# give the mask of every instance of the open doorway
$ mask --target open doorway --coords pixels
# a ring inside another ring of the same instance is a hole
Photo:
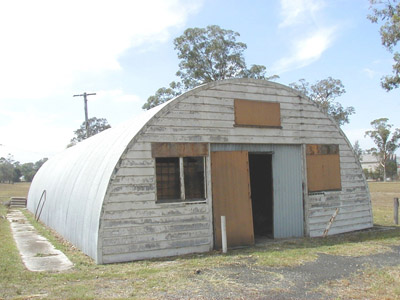
[[[272,154],[260,153],[249,153],[250,184],[251,188],[251,195],[254,231],[255,238],[259,238],[264,237],[273,238],[273,189],[272,166]]]

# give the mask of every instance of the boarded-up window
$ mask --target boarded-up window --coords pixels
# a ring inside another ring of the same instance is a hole
[[[174,199],[180,199],[180,181],[179,162],[179,158],[156,158],[156,167],[157,189],[157,199],[163,200]]]
[[[204,157],[186,157],[183,159],[184,169],[185,196],[186,199],[204,199],[205,190],[204,179]]]
[[[234,99],[235,119],[235,126],[248,126],[281,128],[280,103],[244,100]]]
[[[306,155],[307,171],[308,191],[311,192],[337,190],[341,190],[340,158],[338,145],[307,145]]]

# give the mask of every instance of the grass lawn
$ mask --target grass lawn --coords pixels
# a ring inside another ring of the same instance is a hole
[[[30,183],[26,182],[20,182],[22,183],[8,184],[0,183],[0,204],[1,204],[10,199],[10,197],[27,197],[29,189]]]
[[[27,213],[31,221],[40,233],[48,238],[56,247],[64,252],[75,265],[73,269],[62,273],[36,273],[27,271],[23,266],[10,231],[9,222],[5,219],[0,217],[0,299],[105,299],[202,298],[210,298],[210,291],[217,292],[227,298],[249,298],[252,292],[257,297],[259,289],[269,284],[278,291],[283,291],[291,286],[275,268],[298,266],[310,261],[315,261],[320,253],[355,257],[375,253],[386,253],[393,251],[391,247],[400,245],[400,227],[382,231],[360,232],[314,239],[306,238],[272,242],[261,246],[229,251],[228,255],[222,255],[218,252],[190,255],[178,257],[108,265],[97,265],[89,258],[47,228],[38,223]],[[339,299],[395,299],[400,297],[400,266],[384,268],[369,268],[361,274],[349,274],[348,278],[324,284],[319,289],[328,295],[334,295]],[[400,183],[371,183],[370,188],[373,206],[374,222],[378,225],[393,226],[393,197],[400,194]],[[0,198],[2,202],[13,196],[26,196],[30,184],[22,183],[13,185],[0,185]],[[257,272],[257,278],[270,278],[260,283],[240,280],[241,273],[236,268],[245,268],[251,272]],[[0,216],[6,216],[7,209],[0,204]]]
[[[400,198],[400,182],[370,182],[369,185],[372,203],[374,219],[374,224],[378,225],[387,226],[394,226],[394,221],[393,200],[395,197]]]

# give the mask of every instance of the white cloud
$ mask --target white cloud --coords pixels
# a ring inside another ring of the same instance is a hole
[[[371,79],[373,79],[377,73],[375,71],[368,68],[364,68],[363,71],[367,76],[368,77]]]
[[[1,141],[0,156],[7,156],[10,152],[18,160],[22,162],[35,161],[40,159],[46,156],[50,156],[60,151],[65,148],[69,141],[64,138],[72,135],[70,128],[58,126],[54,124],[58,116],[37,111],[21,112],[3,111],[0,112],[0,118],[8,119],[8,123],[0,124]],[[37,136],[40,132],[40,138]]]
[[[334,39],[334,37],[336,30],[335,26],[330,28],[322,28],[312,33],[308,36],[292,41],[292,53],[285,57],[277,61],[271,69],[275,73],[282,73],[292,69],[300,68],[306,66],[319,59],[324,52],[330,47]]]
[[[279,25],[280,28],[292,26],[301,23],[306,23],[313,20],[316,13],[322,9],[325,5],[325,2],[321,0],[281,0],[281,11],[282,21]]]
[[[120,0],[109,1],[93,0],[84,1],[80,0],[59,1],[47,0],[17,0],[4,2],[0,11],[0,38],[2,46],[0,48],[0,79],[2,90],[0,97],[4,99],[27,98],[41,98],[69,85],[85,72],[100,72],[121,69],[118,59],[123,52],[132,47],[137,47],[147,42],[161,42],[167,39],[171,28],[183,25],[189,15],[197,10],[201,6],[201,1],[161,0],[150,0],[142,1]]]
[[[282,20],[279,25],[281,36],[285,37],[288,46],[285,56],[278,60],[272,67],[273,73],[277,74],[304,67],[318,60],[323,54],[332,44],[339,26],[326,24],[327,20],[324,16],[324,10],[327,5],[327,0],[280,0],[281,8],[281,16]]]

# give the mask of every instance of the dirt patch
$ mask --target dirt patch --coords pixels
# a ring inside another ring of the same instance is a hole
[[[316,261],[306,263],[300,266],[277,268],[260,266],[251,261],[227,265],[211,269],[196,269],[191,276],[191,285],[174,292],[168,291],[146,295],[152,298],[177,299],[299,299],[337,299],[338,295],[334,295],[328,290],[324,290],[321,286],[346,278],[355,274],[371,268],[380,268],[400,266],[400,246],[394,246],[391,252],[357,257],[319,254]]]

